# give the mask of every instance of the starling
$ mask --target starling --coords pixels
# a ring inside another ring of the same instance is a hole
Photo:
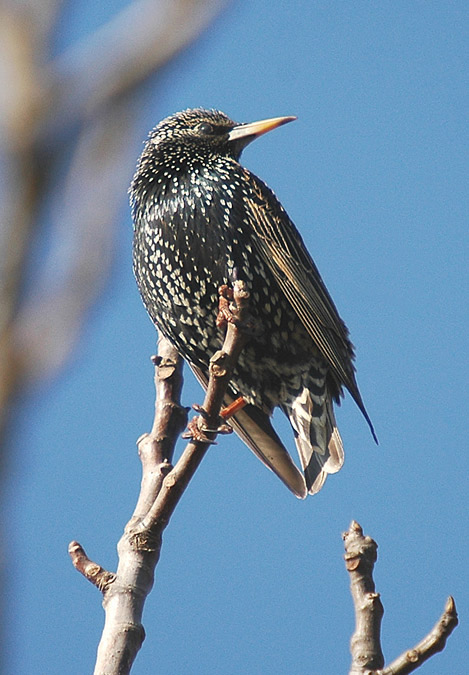
[[[231,419],[235,430],[251,450],[300,498],[320,491],[328,474],[337,472],[344,462],[343,446],[334,416],[333,401],[338,402],[346,387],[365,417],[376,440],[355,379],[354,352],[346,328],[297,229],[270,188],[238,162],[242,151],[255,138],[296,118],[282,117],[240,125],[218,110],[189,109],[164,119],[151,132],[141,155],[130,190],[134,226],[133,259],[134,271],[143,302],[156,327],[173,343],[203,386],[207,386],[209,359],[221,346],[224,336],[216,321],[219,287],[238,279],[246,282],[250,291],[250,309],[263,329],[260,335],[250,340],[242,352],[232,378],[226,403],[242,395],[248,404]],[[299,471],[269,420],[278,405],[290,422],[304,473]]]

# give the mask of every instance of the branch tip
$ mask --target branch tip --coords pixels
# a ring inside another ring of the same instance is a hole
[[[353,520],[352,519],[350,526],[350,531],[353,531],[360,535],[363,535],[363,530],[361,526],[357,521]]]
[[[449,614],[454,615],[457,620],[457,615],[455,603],[453,596],[449,596],[446,602],[445,607],[445,613]]]
[[[107,588],[116,580],[116,575],[106,570],[102,567],[88,558],[84,549],[78,542],[74,540],[68,545],[68,552],[74,567],[87,579],[103,593],[107,590]]]
[[[220,417],[227,420],[238,412],[247,405],[247,402],[243,396],[241,396],[236,399],[230,404],[222,409],[220,413]]]
[[[170,358],[160,358],[159,362],[156,364],[158,377],[159,381],[168,379],[174,374],[176,369],[178,365],[177,361]]]
[[[405,651],[389,665],[385,667],[380,642],[380,625],[384,610],[379,594],[375,589],[373,578],[373,569],[376,559],[377,543],[370,537],[364,535],[361,527],[354,519],[350,525],[349,530],[342,535],[346,552],[344,556],[346,568],[350,575],[350,585],[355,611],[356,626],[351,641],[352,661],[350,675],[407,675],[417,669],[434,654],[444,649],[447,639],[458,623],[457,613],[453,597],[449,596],[445,604],[444,611],[439,620],[423,640],[414,647]]]
[[[413,648],[406,651],[398,657],[381,671],[376,675],[407,675],[418,668],[433,655],[441,651],[445,648],[447,640],[455,628],[458,624],[458,618],[453,597],[450,595],[445,604],[444,611],[440,618],[428,634]]]

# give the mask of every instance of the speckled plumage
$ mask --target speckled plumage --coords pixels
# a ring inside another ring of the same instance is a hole
[[[266,465],[274,471],[299,498],[320,490],[328,473],[338,472],[343,462],[342,443],[336,425],[331,401],[340,399],[344,385],[350,392],[372,428],[357,387],[353,364],[353,349],[347,331],[296,228],[271,190],[238,162],[242,150],[252,139],[293,118],[284,118],[252,125],[238,125],[221,112],[197,109],[180,112],[160,122],[151,133],[139,161],[131,187],[131,199],[134,224],[134,269],[142,299],[155,325],[175,344],[202,384],[206,385],[209,358],[222,345],[223,333],[215,325],[219,287],[237,278],[246,281],[251,293],[251,308],[263,327],[263,333],[248,343],[241,355],[231,383],[230,397],[243,395],[250,403],[234,418],[235,430]],[[268,419],[276,405],[290,418],[305,477],[298,471]]]

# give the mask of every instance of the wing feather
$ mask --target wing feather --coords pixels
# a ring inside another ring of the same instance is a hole
[[[329,366],[334,380],[340,389],[342,385],[348,389],[367,421],[375,440],[376,436],[370,419],[365,408],[355,379],[354,356],[353,346],[348,337],[348,330],[340,316],[314,262],[308,252],[299,233],[272,191],[259,179],[245,169],[249,177],[249,184],[253,186],[251,193],[245,200],[246,217],[255,235],[252,239],[265,264],[269,267],[276,279],[278,284]]]

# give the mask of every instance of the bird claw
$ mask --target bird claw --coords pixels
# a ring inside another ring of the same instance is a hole
[[[200,414],[189,421],[186,431],[182,434],[182,438],[212,444],[216,444],[216,441],[206,436],[207,433],[214,434],[230,434],[233,430],[231,426],[225,422],[223,416],[220,416],[218,420],[218,426],[215,428],[210,428],[207,424],[209,417],[205,409],[201,406],[197,404],[193,404],[192,408]]]
[[[215,429],[204,428],[204,430],[208,433],[213,433],[220,434],[224,435],[231,434],[233,431],[232,427],[228,424],[226,423],[222,423]]]
[[[182,435],[182,439],[187,439],[192,441],[196,441],[209,444],[216,444],[216,441],[211,439],[206,436],[205,432],[211,431],[205,427],[203,421],[203,416],[198,416],[189,421],[186,431]]]
[[[204,420],[208,420],[209,416],[205,409],[200,405],[196,403],[192,404],[192,409],[196,411]]]

